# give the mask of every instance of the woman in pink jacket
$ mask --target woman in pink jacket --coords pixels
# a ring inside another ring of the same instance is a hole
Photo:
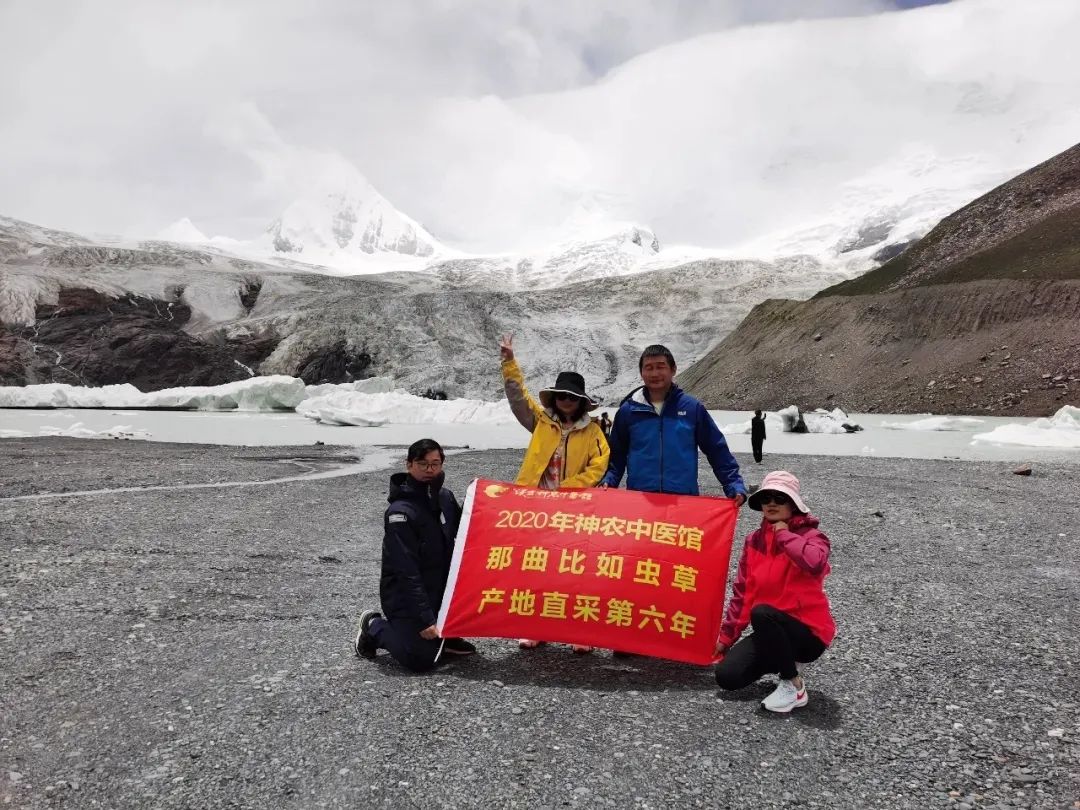
[[[758,491],[749,497],[749,508],[763,512],[762,525],[746,537],[737,576],[717,641],[716,655],[722,657],[714,671],[719,687],[729,690],[742,689],[767,674],[779,673],[779,686],[761,702],[766,710],[785,713],[808,704],[807,692],[796,663],[816,661],[834,639],[835,625],[823,583],[829,572],[830,542],[800,496],[799,480],[787,471],[769,472]],[[738,640],[749,624],[754,633]]]

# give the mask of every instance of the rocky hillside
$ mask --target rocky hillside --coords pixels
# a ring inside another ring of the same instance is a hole
[[[102,244],[0,217],[0,384],[59,382],[86,385],[129,382],[147,391],[179,385],[219,383],[256,374],[293,374],[310,383],[340,382],[373,375],[390,375],[408,390],[440,389],[452,396],[501,397],[497,344],[499,333],[512,332],[529,379],[536,384],[552,380],[559,369],[581,370],[593,392],[609,398],[621,397],[637,380],[637,359],[642,345],[663,339],[686,364],[700,357],[759,302],[783,291],[805,296],[846,277],[799,256],[775,262],[700,260],[634,274],[543,289],[515,289],[508,278],[473,267],[351,277],[334,277],[245,260],[213,249],[154,241],[124,247]]]
[[[905,252],[870,273],[823,290],[810,301],[770,300],[757,305],[735,331],[680,378],[682,384],[713,407],[773,409],[794,402],[803,406],[838,405],[857,411],[964,413],[984,412],[1015,415],[1044,415],[1080,396],[1080,144],[1009,181],[951,215]]]

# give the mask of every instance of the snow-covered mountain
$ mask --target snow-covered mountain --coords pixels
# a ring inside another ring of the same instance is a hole
[[[542,96],[446,102],[430,126],[442,139],[408,143],[413,178],[422,178],[422,193],[390,193],[398,209],[343,154],[287,143],[253,109],[233,142],[257,163],[264,181],[281,177],[280,216],[256,239],[206,235],[184,218],[147,240],[80,236],[0,218],[0,320],[17,330],[0,337],[0,348],[21,358],[9,378],[71,373],[68,349],[115,314],[99,297],[127,301],[129,317],[170,336],[183,351],[212,354],[219,378],[238,366],[323,380],[371,372],[396,376],[404,386],[491,397],[497,390],[497,370],[487,360],[499,330],[516,331],[538,374],[576,365],[604,393],[615,393],[634,381],[637,348],[653,339],[670,344],[685,366],[698,358],[765,297],[801,298],[870,269],[928,231],[943,216],[1071,142],[1080,127],[1080,58],[1068,30],[1080,17],[1072,0],[1020,4],[1004,0],[963,0],[901,14],[745,27],[685,41],[632,60],[587,87]],[[87,319],[64,332],[61,369],[41,340],[81,306]],[[434,222],[456,238],[437,240],[418,220]],[[492,233],[513,235],[497,252]],[[475,149],[477,143],[506,144],[506,149]],[[176,329],[205,346],[188,345]]]
[[[360,254],[392,253],[420,257],[432,256],[440,247],[436,239],[417,222],[396,209],[358,170],[336,180],[333,185],[316,188],[304,197],[293,202],[267,229],[266,238],[274,251],[303,258],[315,263],[349,266],[349,260]]]
[[[160,231],[154,236],[156,240],[179,243],[204,244],[211,240],[187,217],[183,217]]]
[[[452,284],[529,289],[549,288],[577,282],[632,274],[695,259],[717,257],[717,253],[695,249],[678,249],[662,253],[658,236],[646,226],[618,220],[594,203],[576,208],[559,230],[556,241],[542,248],[502,254],[478,255],[444,247],[415,221],[392,206],[355,168],[340,160],[345,180],[338,178],[330,185],[324,184],[292,203],[259,239],[246,241],[220,236],[208,239],[186,216],[158,233],[154,240],[184,244],[200,244],[242,258],[333,275],[362,275],[395,272],[429,272]],[[107,240],[120,245],[124,240]]]
[[[527,269],[515,285],[497,271],[485,274],[476,263],[459,273],[442,264],[421,271],[345,276],[316,273],[231,255],[215,245],[198,246],[161,241],[104,244],[0,217],[0,384],[62,382],[81,385],[126,382],[149,388],[222,383],[256,374],[295,374],[311,384],[374,375],[390,376],[408,390],[442,389],[452,396],[496,398],[501,394],[496,342],[500,334],[512,331],[531,382],[541,384],[567,368],[581,371],[595,394],[615,399],[635,384],[640,348],[658,340],[670,346],[682,365],[689,366],[737,324],[753,305],[770,297],[804,297],[847,276],[804,256],[774,261],[728,260],[671,253],[671,264],[662,264],[649,232],[639,228],[592,246],[595,275],[566,273],[561,284],[533,285]],[[615,254],[635,261],[649,255],[654,265],[630,274],[608,275]],[[555,260],[571,261],[569,250],[553,254]]]
[[[368,167],[334,149],[291,143],[259,111],[248,109],[231,147],[254,162],[267,183],[284,176],[281,214],[262,237],[251,242],[215,238],[214,245],[261,260],[286,257],[323,273],[350,274],[422,270],[525,287],[544,287],[638,272],[696,258],[780,259],[805,254],[844,273],[864,272],[928,232],[940,219],[1009,178],[1071,145],[1080,126],[1080,53],[1072,44],[1080,27],[1080,6],[1072,0],[1020,4],[1012,0],[959,0],[904,12],[739,27],[674,43],[625,62],[602,79],[567,91],[503,99],[446,99],[422,131],[404,134],[393,156],[363,150]],[[377,164],[386,187],[376,190],[363,174]],[[379,161],[405,160],[409,171],[387,171]]]

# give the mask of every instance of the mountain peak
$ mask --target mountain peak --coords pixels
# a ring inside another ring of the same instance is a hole
[[[188,217],[183,217],[157,233],[155,239],[166,241],[184,243],[205,243],[211,241],[192,222]]]
[[[328,255],[393,253],[423,257],[432,255],[440,247],[436,239],[417,222],[398,210],[362,175],[355,169],[342,177],[313,189],[292,203],[266,230],[274,251],[282,253]]]

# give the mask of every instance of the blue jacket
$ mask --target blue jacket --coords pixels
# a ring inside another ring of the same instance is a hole
[[[627,488],[631,490],[676,494],[699,495],[697,448],[705,454],[727,498],[747,493],[737,462],[729,450],[724,436],[702,403],[673,385],[659,415],[648,400],[644,388],[638,388],[624,399],[615,416],[609,439],[611,450],[609,467],[601,483],[616,488],[627,471]]]

